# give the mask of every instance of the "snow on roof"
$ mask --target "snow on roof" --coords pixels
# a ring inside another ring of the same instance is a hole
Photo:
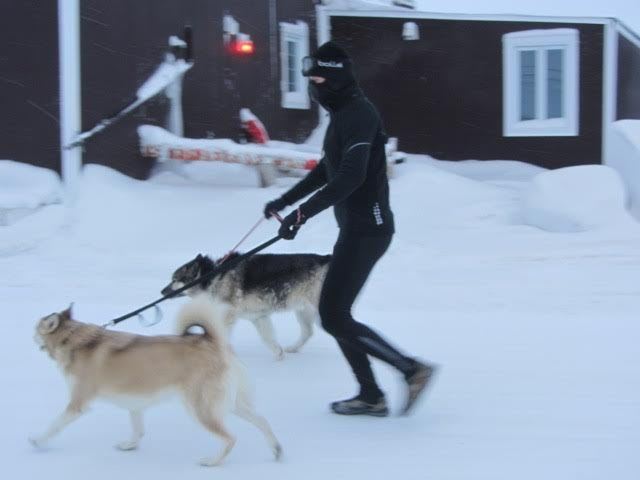
[[[616,18],[625,24],[636,33],[640,33],[640,2],[625,0],[566,0],[560,2],[556,0],[538,0],[534,2],[515,2],[511,0],[485,0],[481,2],[477,0],[413,0],[416,11],[448,14],[487,15],[524,15],[539,16]],[[389,9],[407,11],[409,9],[393,5],[392,0],[324,0],[323,4],[332,9],[357,10],[385,10]]]
[[[389,9],[396,10],[407,10],[407,8],[398,6],[393,4],[392,0],[323,0],[322,4],[334,10],[385,10]]]

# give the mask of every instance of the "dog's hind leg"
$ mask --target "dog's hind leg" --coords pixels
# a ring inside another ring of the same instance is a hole
[[[130,440],[124,441],[117,444],[116,448],[123,451],[127,451],[137,449],[140,440],[144,434],[143,415],[142,411],[138,410],[131,410],[129,411],[132,429],[132,436]]]
[[[284,352],[282,348],[276,340],[270,316],[264,315],[251,320],[255,326],[262,339],[274,354],[276,356],[276,360],[282,360],[284,357]]]
[[[294,353],[299,351],[312,335],[313,331],[313,324],[318,312],[309,308],[305,308],[296,312],[296,316],[301,328],[300,336],[297,342],[289,347],[285,348],[285,351],[289,353]]]
[[[192,412],[200,423],[208,430],[215,435],[221,437],[225,444],[224,448],[217,456],[204,458],[199,461],[199,464],[203,466],[215,466],[219,465],[234,447],[236,440],[226,429],[223,423],[221,414],[219,413],[221,406],[217,404],[215,397],[216,387],[203,382],[200,387],[190,393],[186,399],[190,407]]]
[[[71,400],[63,413],[58,416],[52,423],[48,429],[42,435],[28,438],[31,444],[37,447],[41,447],[45,446],[46,442],[59,433],[67,426],[83,414],[89,402],[90,398],[81,394],[83,393],[74,389]]]
[[[225,445],[223,449],[217,456],[204,458],[199,461],[200,465],[205,466],[216,466],[220,464],[232,449],[234,447],[236,440],[225,428],[220,418],[216,418],[211,412],[203,412],[202,414],[198,413],[197,417],[202,424],[212,433],[222,438],[225,443]]]
[[[260,429],[265,436],[273,452],[275,459],[278,460],[282,457],[282,448],[266,419],[255,412],[251,400],[246,391],[240,391],[238,394],[234,411],[235,414],[252,424],[259,429]]]

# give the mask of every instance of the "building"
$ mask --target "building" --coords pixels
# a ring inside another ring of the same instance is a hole
[[[86,130],[129,103],[136,90],[163,59],[169,37],[181,33],[185,25],[193,27],[195,66],[185,75],[183,87],[184,136],[239,139],[239,108],[248,107],[263,121],[273,139],[301,142],[313,131],[322,115],[309,100],[299,68],[301,58],[330,37],[343,45],[353,57],[361,86],[382,112],[388,135],[399,138],[399,149],[447,160],[476,159],[515,159],[551,168],[588,163],[606,163],[609,126],[617,119],[640,118],[640,37],[616,19],[595,17],[550,17],[515,15],[477,15],[430,13],[413,10],[411,1],[361,0],[258,0],[246,3],[229,0],[114,0],[107,2],[80,0],[80,34],[82,129]],[[5,114],[0,119],[0,157],[60,170],[59,80],[57,2],[16,2],[10,14],[1,15],[6,41],[0,42],[0,100]],[[165,125],[169,101],[161,94],[121,121],[85,143],[83,162],[107,165],[137,178],[147,178],[153,161],[139,156],[136,127],[143,123]],[[251,42],[245,48],[232,40]]]
[[[508,159],[525,161],[548,168],[605,162],[608,130],[613,120],[640,118],[640,37],[618,20],[607,18],[445,14],[420,12],[408,9],[370,9],[365,6],[356,10],[335,9],[336,2],[329,2],[319,12],[320,35],[330,37],[344,46],[353,56],[361,86],[381,111],[389,134],[398,137],[403,151],[426,153],[443,160],[482,159]]]

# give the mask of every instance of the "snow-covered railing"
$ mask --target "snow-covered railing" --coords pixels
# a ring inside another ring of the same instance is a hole
[[[191,161],[195,160],[214,161],[243,164],[253,166],[266,164],[289,169],[313,170],[320,156],[312,153],[270,147],[257,144],[240,144],[228,139],[194,139],[177,136],[160,127],[149,125],[143,125],[137,128],[140,140],[140,151],[142,156],[154,158],[161,160],[182,160]]]
[[[215,161],[259,167],[263,187],[271,184],[273,180],[273,175],[266,172],[270,169],[286,169],[311,170],[317,165],[320,155],[313,153],[272,147],[256,144],[239,144],[229,139],[194,139],[177,136],[160,127],[149,125],[138,126],[138,133],[140,141],[140,152],[143,157],[153,158],[163,161],[171,160],[192,161]]]

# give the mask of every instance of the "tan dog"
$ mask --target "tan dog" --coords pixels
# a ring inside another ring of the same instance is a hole
[[[136,449],[143,434],[143,410],[171,394],[178,394],[189,410],[205,428],[222,439],[226,443],[219,455],[201,460],[200,465],[211,466],[220,464],[233,447],[236,439],[226,430],[222,418],[228,409],[262,430],[277,460],[282,450],[267,421],[254,412],[244,370],[225,339],[219,308],[204,296],[200,296],[183,307],[179,314],[177,325],[177,335],[147,336],[111,331],[95,325],[83,323],[72,319],[71,307],[62,312],[49,315],[41,319],[36,328],[35,341],[55,360],[69,382],[71,398],[67,407],[43,435],[29,439],[36,446],[41,446],[82,414],[93,400],[100,398],[110,401],[129,410],[133,432],[131,438],[117,445],[120,450]],[[200,327],[204,333],[190,333],[191,327]]]

